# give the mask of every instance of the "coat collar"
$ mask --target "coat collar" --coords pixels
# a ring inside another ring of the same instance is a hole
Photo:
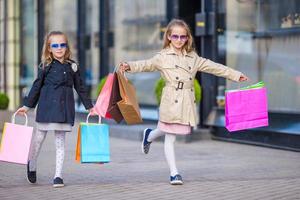
[[[56,63],[54,62],[61,64],[70,64],[70,61],[69,60],[65,60],[62,62],[54,58],[53,57],[52,63]]]
[[[179,55],[177,53],[171,45],[168,46],[170,47],[165,48],[166,54],[169,55]],[[183,50],[183,54],[186,58],[187,57],[193,58],[194,57],[192,53],[192,52],[187,53],[185,49]]]

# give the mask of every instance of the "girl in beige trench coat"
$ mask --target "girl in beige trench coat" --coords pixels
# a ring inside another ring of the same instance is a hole
[[[163,89],[160,107],[159,108],[159,120],[157,129],[153,130],[149,129],[145,129],[142,144],[142,150],[144,154],[148,153],[150,148],[150,144],[158,137],[165,135],[164,149],[166,158],[170,169],[170,184],[175,185],[182,185],[183,181],[178,172],[175,161],[174,144],[177,134],[190,134],[192,126],[196,126],[198,121],[196,111],[194,89],[193,85],[195,76],[198,71],[212,74],[226,78],[236,82],[248,80],[248,77],[244,75],[240,72],[198,56],[193,47],[193,39],[189,27],[184,21],[175,19],[168,24],[167,29],[164,35],[164,42],[163,49],[150,59],[131,62],[121,62],[119,69],[122,73],[126,71],[131,73],[142,72],[147,72],[160,71],[161,77],[165,80],[166,85]]]

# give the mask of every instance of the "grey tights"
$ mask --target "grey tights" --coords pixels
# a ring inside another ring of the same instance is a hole
[[[55,131],[55,136],[56,156],[56,170],[54,178],[57,177],[61,177],[62,179],[62,169],[64,160],[65,150],[65,136],[66,132],[64,131]],[[37,159],[38,156],[42,145],[46,137],[47,131],[37,130],[35,136],[33,143],[31,154],[30,163],[29,167],[30,171],[36,171]]]

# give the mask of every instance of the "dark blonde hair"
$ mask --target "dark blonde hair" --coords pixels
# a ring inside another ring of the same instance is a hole
[[[188,39],[183,47],[186,51],[187,53],[191,52],[195,50],[194,45],[193,37],[192,37],[190,28],[189,27],[183,20],[178,19],[174,19],[167,25],[166,30],[163,37],[163,49],[168,48],[171,42],[168,38],[171,35],[173,27],[175,26],[179,26],[185,29],[186,30]]]
[[[41,63],[42,61],[43,65],[47,65],[51,63],[53,59],[53,55],[52,54],[49,50],[50,46],[50,38],[53,36],[58,35],[62,35],[64,37],[67,44],[67,46],[66,51],[64,56],[64,60],[66,60],[70,59],[71,55],[71,51],[70,51],[68,39],[66,35],[63,32],[59,31],[52,31],[46,35],[44,39],[44,41],[41,58]]]

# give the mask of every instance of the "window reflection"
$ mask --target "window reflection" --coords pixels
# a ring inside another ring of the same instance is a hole
[[[300,72],[299,68],[300,62],[299,52],[300,40],[300,27],[298,24],[300,8],[300,1],[292,0],[288,2],[277,0],[238,0],[234,1],[229,0],[225,1],[219,1],[220,9],[225,11],[225,31],[220,33],[219,40],[219,52],[226,52],[226,65],[241,71],[248,75],[251,79],[251,84],[260,81],[265,81],[268,89],[269,109],[275,111],[285,111],[300,112],[300,105],[299,101],[300,95]],[[239,87],[235,82],[227,81],[227,88],[231,89]]]
[[[114,0],[114,45],[114,61],[116,65],[121,61],[125,61],[146,59],[151,57],[162,48],[161,29],[166,20],[166,1],[156,0],[149,1],[147,0]],[[156,105],[156,102],[154,94],[154,85],[159,76],[159,73],[137,73],[139,74],[130,75],[129,77],[137,89],[137,95],[140,103],[146,105]]]
[[[85,77],[85,81],[90,95],[92,99],[96,99],[98,95],[97,92],[97,85],[99,81],[99,1],[97,0],[87,0],[86,3],[86,17],[85,44]]]
[[[22,7],[21,16],[22,21],[21,22],[21,29],[22,33],[21,42],[22,44],[21,53],[20,79],[21,97],[23,97],[30,91],[28,91],[32,84],[32,82],[34,78],[34,68],[36,67],[35,52],[32,50],[36,49],[35,43],[36,44],[34,21],[35,21],[34,3],[34,0],[22,0],[21,3]],[[21,102],[22,100],[24,98],[21,98]]]

